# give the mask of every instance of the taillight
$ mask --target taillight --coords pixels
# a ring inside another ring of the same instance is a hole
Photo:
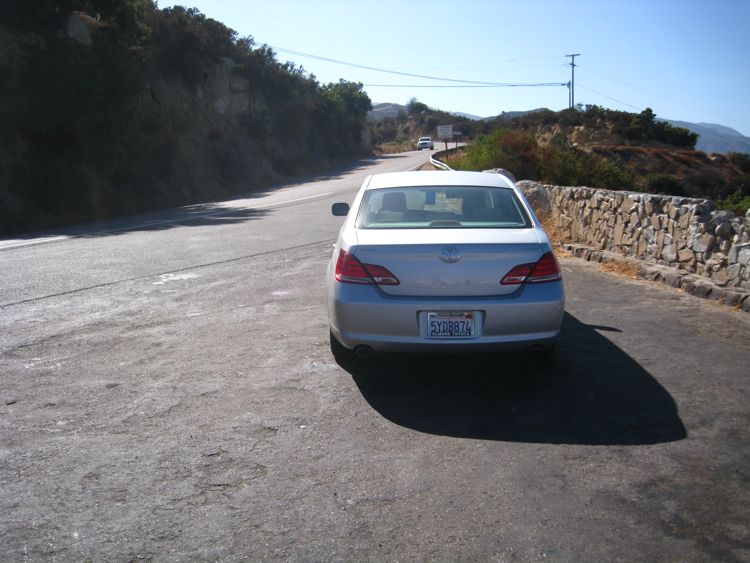
[[[399,285],[399,280],[386,268],[381,266],[369,264],[364,264],[364,267],[377,285]]]
[[[543,255],[537,263],[529,276],[526,280],[526,283],[541,283],[561,280],[561,273],[559,265],[553,253],[548,251],[547,253]]]
[[[510,285],[523,283],[531,272],[535,264],[523,264],[513,268],[513,269],[504,276],[500,283],[503,285]]]
[[[399,285],[399,280],[386,268],[381,266],[370,264],[363,264],[355,256],[348,252],[341,249],[336,263],[335,278],[338,282],[364,284],[391,285]]]
[[[527,283],[541,283],[561,280],[561,274],[558,262],[552,252],[546,252],[537,263],[523,264],[515,267],[503,277],[500,283],[504,285],[509,285]]]
[[[340,282],[367,284],[372,283],[372,280],[360,261],[356,257],[342,249],[340,251],[336,266],[335,275],[336,280]]]

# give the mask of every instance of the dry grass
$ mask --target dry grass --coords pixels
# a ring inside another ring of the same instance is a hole
[[[566,249],[564,245],[571,242],[570,233],[560,228],[554,219],[551,214],[542,214],[537,215],[555,250],[555,254],[559,257],[571,257],[574,255]],[[599,264],[600,268],[605,271],[616,274],[635,279],[639,278],[639,268],[638,264],[631,261],[623,260],[618,260]]]
[[[639,268],[637,264],[627,261],[612,261],[614,262],[601,263],[600,268],[605,271],[634,279],[639,278]]]
[[[551,214],[537,214],[538,217],[553,246],[557,252],[568,254],[563,248],[562,245],[568,242],[571,242],[569,232],[565,231],[558,226]]]
[[[414,144],[409,142],[392,142],[390,143],[384,143],[375,147],[373,151],[376,154],[392,154],[406,152],[410,151],[415,150]]]

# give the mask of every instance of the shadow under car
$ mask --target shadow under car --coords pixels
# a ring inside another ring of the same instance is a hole
[[[348,356],[339,363],[350,373],[363,396],[379,414],[398,425],[430,434],[512,442],[601,445],[643,445],[677,441],[687,436],[672,396],[646,370],[619,348],[596,331],[601,330],[618,331],[607,327],[590,327],[566,312],[556,352],[550,360],[533,359],[527,355],[487,354],[426,355],[382,354],[364,361]]]

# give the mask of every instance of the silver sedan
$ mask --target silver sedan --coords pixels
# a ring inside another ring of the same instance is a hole
[[[351,206],[345,203],[333,204],[333,215],[347,216],[339,233],[327,271],[328,307],[332,351],[338,355],[352,350],[361,358],[374,351],[423,351],[438,352],[488,350],[526,350],[551,351],[559,334],[564,310],[564,291],[560,268],[544,231],[525,198],[511,180],[499,174],[449,171],[431,172],[422,171],[372,175],[365,180]]]

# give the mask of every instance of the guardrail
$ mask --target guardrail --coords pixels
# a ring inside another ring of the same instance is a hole
[[[447,170],[449,171],[454,170],[448,166],[448,165],[437,158],[435,158],[439,155],[447,154],[450,149],[448,151],[444,150],[436,152],[430,156],[430,163],[434,166],[443,170]]]

